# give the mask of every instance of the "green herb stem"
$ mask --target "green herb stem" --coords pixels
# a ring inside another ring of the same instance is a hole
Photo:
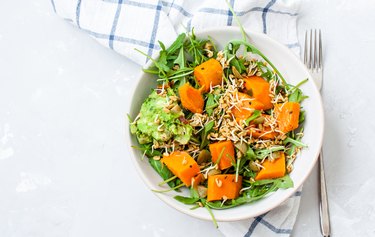
[[[158,184],[159,186],[163,186],[162,185],[174,180],[175,178],[176,180],[177,176],[172,176],[172,177],[163,181]]]
[[[160,193],[164,193],[172,191],[180,188],[186,185],[182,183],[181,184],[169,189],[163,190],[152,190],[153,192]]]

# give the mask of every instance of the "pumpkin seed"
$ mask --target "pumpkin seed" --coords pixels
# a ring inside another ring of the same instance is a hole
[[[260,168],[256,163],[255,161],[250,161],[249,164],[249,168],[253,171],[257,172],[261,169]]]
[[[256,118],[253,120],[254,125],[255,124],[263,124],[265,122],[265,118],[262,116],[260,116]]]
[[[235,143],[235,147],[243,154],[246,154],[248,148],[246,143],[242,142],[239,142]]]
[[[207,175],[210,176],[214,175],[221,174],[221,171],[216,169],[212,169],[208,171]]]
[[[171,110],[172,113],[177,113],[181,112],[181,107],[178,105],[176,105],[172,107]]]
[[[201,185],[198,185],[197,187],[197,191],[200,198],[205,198],[207,195],[207,188]]]
[[[270,156],[273,158],[271,159],[276,159],[280,157],[281,156],[281,152],[277,151],[277,152],[270,153],[272,154]]]
[[[241,74],[240,74],[236,68],[237,67],[232,66],[232,71],[235,77],[238,78],[242,79],[243,78]]]
[[[202,150],[199,154],[197,160],[197,162],[200,166],[200,164],[207,163],[211,158],[211,153],[207,150],[203,149],[205,150]]]

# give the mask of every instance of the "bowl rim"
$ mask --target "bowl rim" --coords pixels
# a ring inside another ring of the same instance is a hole
[[[287,47],[264,33],[256,32],[245,30],[251,43],[251,36],[254,35],[261,40],[268,41],[272,44],[274,44],[280,48],[283,52],[293,56],[294,63],[300,67],[312,82],[312,88],[317,94],[318,101],[317,101],[320,112],[320,116],[316,117],[321,125],[319,131],[317,139],[318,143],[318,148],[311,156],[312,161],[311,165],[301,177],[299,180],[293,180],[294,187],[283,190],[278,190],[275,192],[285,192],[282,198],[256,213],[248,214],[244,213],[241,215],[233,216],[229,216],[226,218],[216,218],[217,221],[228,222],[237,221],[247,219],[261,215],[277,207],[294,194],[307,179],[314,167],[318,159],[323,142],[324,128],[324,114],[323,103],[318,89],[310,73],[299,57]],[[126,122],[125,128],[127,148],[131,156],[132,162],[143,181],[150,190],[154,187],[153,183],[148,179],[135,159],[140,159],[136,155],[134,149],[131,148],[131,136],[129,122]],[[153,192],[158,198],[171,207],[185,214],[199,219],[212,221],[212,218],[208,215],[203,216],[192,210],[187,210],[175,204],[176,200],[171,201],[171,197],[162,193]],[[236,26],[227,26],[223,27],[214,27],[194,31],[195,35],[210,35],[211,32],[224,32],[232,34],[236,34],[241,33],[240,28]],[[136,90],[142,77],[147,73],[141,72],[138,76],[138,81],[136,81],[132,89],[131,96],[129,101],[128,114],[133,108],[132,98],[136,97]],[[150,59],[143,68],[147,68],[152,65],[152,61]],[[221,210],[212,210],[215,212]]]

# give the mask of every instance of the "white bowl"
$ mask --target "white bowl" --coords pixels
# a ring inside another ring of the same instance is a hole
[[[234,221],[241,220],[261,215],[276,207],[293,194],[303,183],[310,173],[317,159],[322,143],[324,123],[323,114],[323,109],[320,94],[309,73],[296,55],[285,46],[264,34],[252,32],[247,32],[250,37],[250,42],[266,55],[282,74],[288,82],[295,85],[303,79],[309,78],[308,82],[304,84],[301,88],[305,94],[310,97],[301,104],[306,111],[306,120],[304,126],[304,136],[302,141],[309,145],[298,156],[294,164],[294,169],[290,175],[294,183],[294,187],[284,190],[279,190],[263,199],[252,203],[225,210],[212,210],[217,221]],[[146,158],[142,161],[142,152],[134,149],[130,149],[130,156],[138,172],[151,192],[152,189],[162,189],[157,184],[163,180],[153,169]],[[156,82],[150,74],[142,73],[133,92],[129,113],[132,118],[136,117],[144,100],[150,93],[150,89],[156,87]],[[227,42],[234,39],[241,39],[241,34],[239,28],[235,27],[222,27],[220,28],[214,28],[196,32],[197,37],[203,38],[209,36],[213,38],[219,49],[222,49]],[[183,204],[172,198],[176,195],[182,195],[189,196],[188,192],[178,193],[173,191],[168,193],[155,193],[159,198],[172,207],[184,213],[200,219],[211,220],[211,217],[205,208],[199,208],[194,210],[190,210],[191,206]],[[130,133],[128,123],[126,126],[126,134],[127,146],[138,145],[137,138]]]

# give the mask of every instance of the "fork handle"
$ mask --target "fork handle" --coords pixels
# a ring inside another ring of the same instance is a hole
[[[326,187],[325,173],[323,161],[323,154],[322,149],[319,155],[319,168],[320,176],[319,174],[320,180],[320,222],[322,235],[325,237],[329,237],[330,235],[330,225],[329,212],[328,199]]]

